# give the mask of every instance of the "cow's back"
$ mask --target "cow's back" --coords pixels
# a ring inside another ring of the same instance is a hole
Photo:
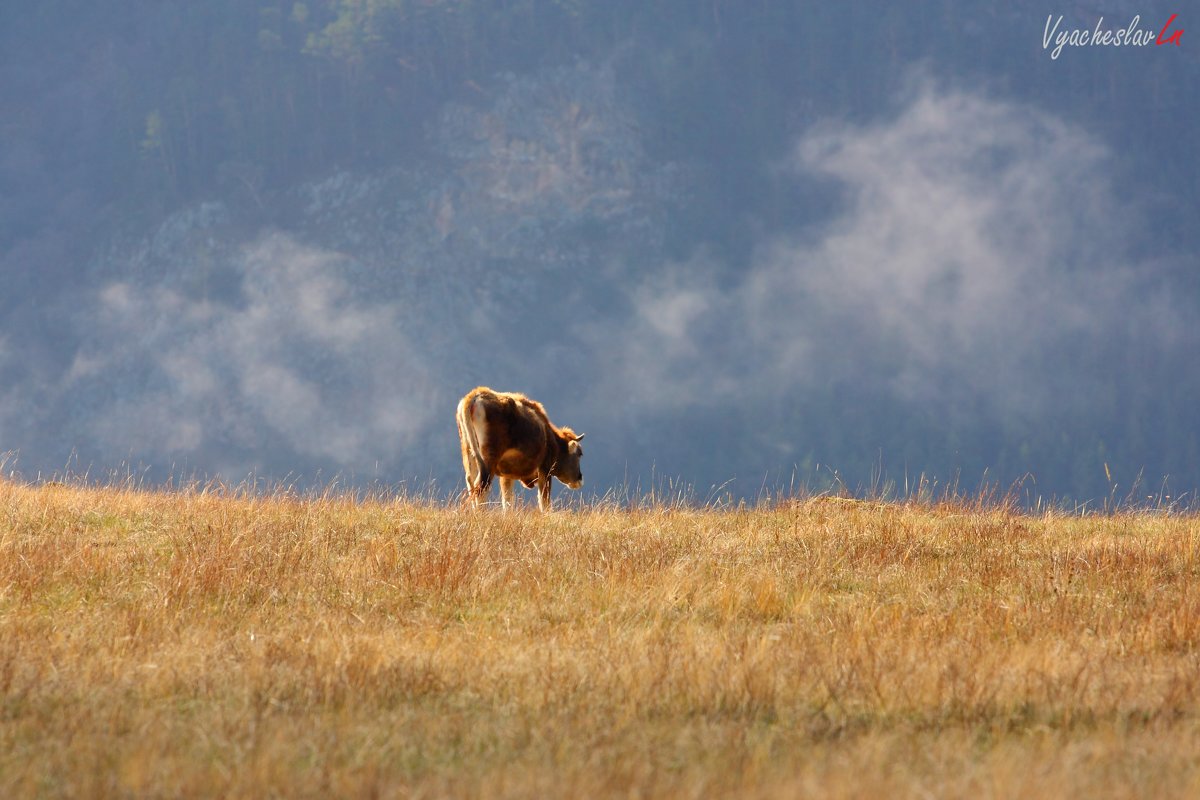
[[[507,418],[512,446],[528,451],[530,455],[539,454],[545,449],[549,433],[549,424],[539,404],[521,395],[510,395],[507,399],[511,400],[511,411]]]

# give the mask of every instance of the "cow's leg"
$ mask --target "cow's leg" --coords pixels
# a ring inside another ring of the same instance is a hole
[[[501,500],[503,510],[507,511],[510,507],[514,505],[514,495],[513,491],[514,479],[510,477],[502,477],[499,478],[500,484]]]
[[[467,485],[470,490],[470,500],[472,500],[472,505],[477,508],[487,503],[487,495],[491,492],[492,486],[492,475],[483,464],[479,464],[479,470],[476,474],[473,480],[467,479]]]
[[[475,504],[477,489],[479,475],[473,458],[469,459],[464,453],[464,468],[466,489],[463,495],[463,502],[468,503]]]
[[[538,487],[538,503],[540,511],[545,512],[551,511],[551,483],[552,479],[550,475],[539,476]]]
[[[477,489],[474,477],[469,471],[465,477],[466,487],[461,497],[464,505],[470,504],[472,506],[477,504],[476,499],[476,495]]]
[[[479,463],[470,449],[465,435],[462,439],[462,458],[466,488],[462,496],[464,504],[469,503],[476,504],[475,498],[480,477]]]

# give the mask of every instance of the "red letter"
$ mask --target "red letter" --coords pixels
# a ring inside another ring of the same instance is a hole
[[[1167,39],[1163,38],[1174,19],[1176,18],[1177,14],[1172,14],[1163,27],[1155,44],[1158,45],[1174,42],[1176,46],[1180,46],[1182,33],[1184,32],[1182,29],[1173,33],[1171,37]]]

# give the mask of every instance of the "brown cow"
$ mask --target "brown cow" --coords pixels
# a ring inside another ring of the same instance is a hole
[[[538,487],[538,506],[543,511],[550,511],[551,478],[556,477],[571,489],[578,489],[583,482],[580,464],[582,449],[578,442],[584,437],[570,429],[553,426],[541,404],[520,394],[496,392],[486,387],[478,387],[467,394],[458,405],[456,415],[467,487],[466,495],[476,507],[487,500],[493,475],[500,478],[502,505],[506,510],[513,502],[513,480],[519,480],[528,488]]]

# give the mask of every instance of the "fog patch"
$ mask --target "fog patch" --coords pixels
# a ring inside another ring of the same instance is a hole
[[[774,242],[748,282],[754,319],[782,321],[780,307],[811,309],[870,358],[865,363],[892,368],[891,387],[902,397],[923,402],[944,395],[947,381],[959,381],[1006,409],[1038,414],[1055,397],[1056,381],[1043,381],[1051,369],[1072,371],[1082,381],[1072,350],[1103,334],[1109,319],[1147,311],[1136,298],[1129,254],[1120,246],[1125,220],[1109,181],[1111,154],[1087,134],[1041,112],[965,92],[942,90],[925,80],[912,89],[913,96],[896,118],[870,126],[827,125],[813,132],[796,147],[795,169],[837,181],[844,190],[846,210],[814,243]],[[806,326],[788,325],[800,334]]]
[[[1103,337],[1114,317],[1138,319],[1151,332],[1163,326],[1162,298],[1138,297],[1133,255],[1120,246],[1126,215],[1107,179],[1112,154],[1084,132],[1032,109],[921,82],[897,116],[871,125],[824,124],[799,141],[789,168],[801,179],[833,179],[844,209],[819,231],[765,241],[733,288],[718,289],[703,264],[669,265],[631,290],[634,310],[624,352],[648,380],[703,370],[714,347],[747,359],[753,368],[739,392],[750,397],[769,387],[804,387],[818,374],[855,374],[883,368],[897,395],[918,401],[940,393],[951,378],[1034,413],[1048,398],[1036,379],[1047,377],[1048,360],[1069,371],[1072,345]],[[737,363],[726,363],[722,373],[741,372]]]
[[[127,452],[149,459],[192,457],[207,463],[240,452],[248,469],[257,465],[254,453],[284,447],[312,463],[350,469],[378,460],[390,462],[429,425],[434,388],[424,359],[410,346],[399,304],[380,304],[354,294],[345,256],[301,244],[286,234],[273,232],[242,248],[231,265],[240,278],[240,292],[227,298],[196,298],[178,289],[113,282],[98,293],[89,345],[82,347],[65,379],[64,392],[98,394],[103,398],[86,418],[87,430],[104,451]]]

